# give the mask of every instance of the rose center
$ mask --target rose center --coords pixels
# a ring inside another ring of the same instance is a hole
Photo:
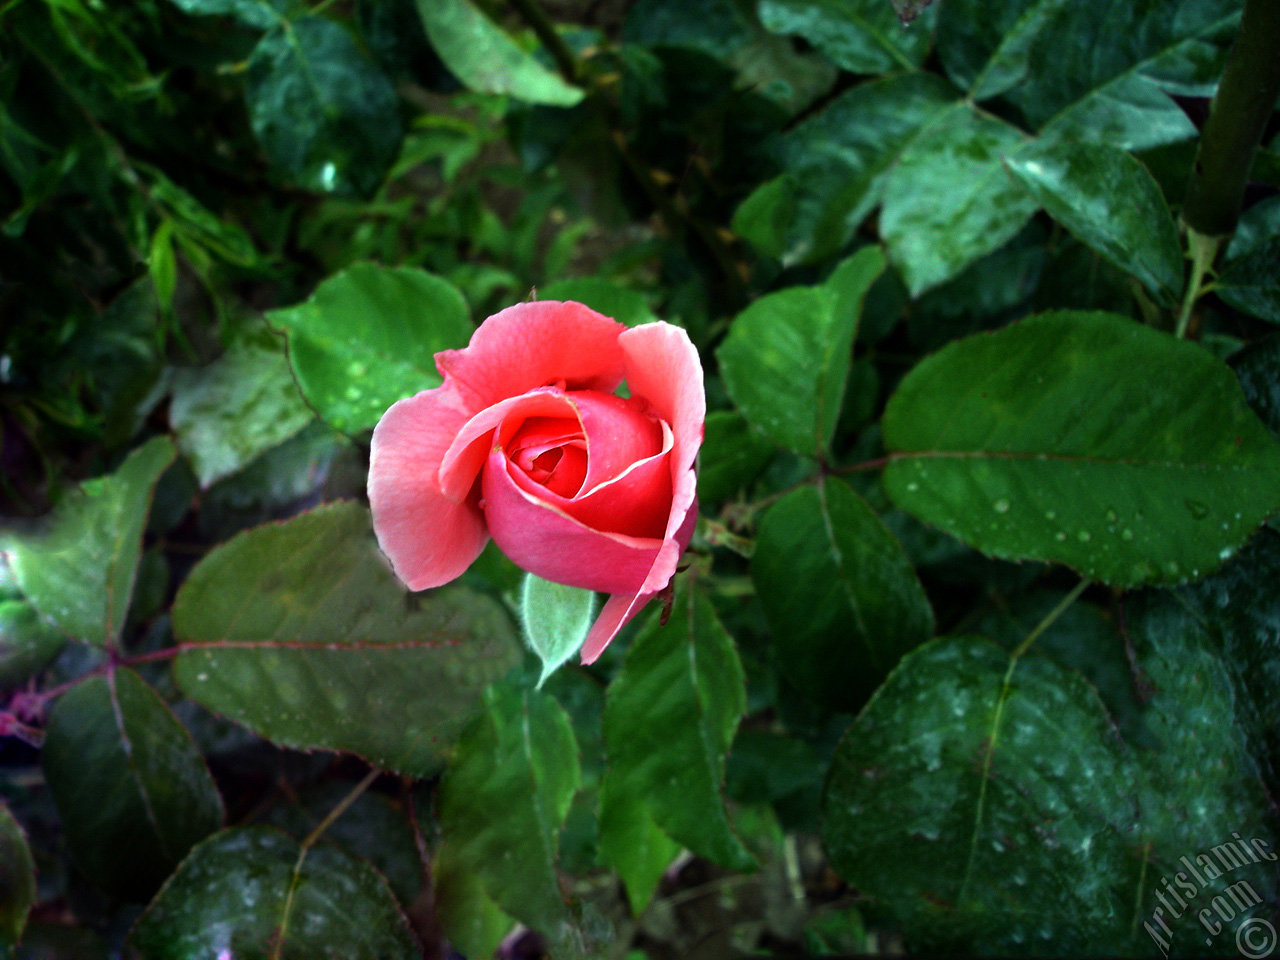
[[[526,420],[507,445],[508,454],[512,462],[532,480],[560,496],[570,498],[579,493],[587,472],[586,442],[576,420],[541,417],[533,417]]]

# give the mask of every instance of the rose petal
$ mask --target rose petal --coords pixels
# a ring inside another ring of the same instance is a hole
[[[397,575],[412,591],[445,584],[463,573],[480,553],[488,539],[484,516],[474,498],[455,501],[445,496],[438,481],[440,465],[456,434],[469,417],[457,394],[443,386],[394,403],[374,429],[371,447],[368,490],[375,533],[383,553],[389,558]]]
[[[626,327],[576,302],[538,301],[514,305],[488,318],[473,335],[466,349],[438,352],[435,363],[447,382],[456,386],[473,412],[540,387],[562,383],[565,389],[589,389],[612,393],[622,381],[624,361],[618,338]]]
[[[706,411],[702,368],[697,351],[684,330],[671,324],[659,322],[642,325],[626,331],[619,338],[625,357],[625,376],[632,396],[642,398],[650,404],[655,415],[670,425],[675,437],[675,450],[671,463],[674,479],[683,471],[693,467],[702,440]]]
[[[662,452],[664,440],[663,426],[659,421],[638,409],[637,403],[613,395],[590,391],[576,391],[567,394],[577,408],[587,442],[588,472],[583,487],[584,493],[620,475],[635,463]]]
[[[613,593],[635,592],[643,583],[665,543],[659,539],[634,537],[591,529],[550,504],[550,496],[530,494],[521,488],[514,475],[519,473],[499,450],[492,452],[483,474],[483,493],[489,530],[499,547],[516,565],[545,579],[577,587]]]

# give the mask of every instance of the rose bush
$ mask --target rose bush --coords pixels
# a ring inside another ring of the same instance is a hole
[[[705,403],[701,365],[696,351],[684,330],[660,321],[631,329],[578,303],[545,301],[514,305],[485,320],[464,349],[439,352],[435,360],[444,384],[397,402],[383,415],[373,434],[368,489],[376,535],[398,576],[414,591],[445,584],[463,573],[491,538],[520,567],[547,580],[612,594],[583,642],[582,662],[593,662],[627,621],[669,583],[692,534],[697,514],[695,461],[703,434]],[[625,380],[630,396],[614,393]]]

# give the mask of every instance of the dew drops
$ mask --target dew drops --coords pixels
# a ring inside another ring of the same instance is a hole
[[[1227,560],[1232,556],[1234,552],[1233,548],[1228,546],[1223,548],[1218,555],[1221,560]]]
[[[1089,542],[1091,539],[1091,534],[1085,530],[1080,530],[1077,535],[1077,539],[1081,542]]]
[[[1010,502],[1006,499],[1000,499],[995,502],[993,506],[994,510],[998,513],[1007,513],[1010,508]]]
[[[1055,534],[1055,539],[1060,542],[1066,541],[1067,537],[1065,532],[1060,531]]]
[[[1121,533],[1122,539],[1126,541],[1131,541],[1134,537],[1133,531],[1129,528],[1125,528]]]
[[[363,394],[362,390],[358,387],[354,385],[350,385],[346,388],[345,395],[346,399],[353,401],[359,400]]]
[[[1108,522],[1113,523],[1117,522],[1118,518],[1117,513],[1113,510],[1109,509],[1106,513],[1106,518]]]
[[[1056,511],[1050,510],[1045,512],[1045,516],[1046,520],[1053,521],[1056,517]]]
[[[909,482],[906,486],[906,490],[909,492],[916,492],[919,488],[919,484],[915,482]]]

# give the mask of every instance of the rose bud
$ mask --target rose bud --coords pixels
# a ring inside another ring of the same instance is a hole
[[[368,488],[375,532],[398,577],[413,591],[439,586],[461,576],[491,538],[520,568],[554,582],[611,594],[583,643],[582,661],[592,663],[626,622],[670,582],[694,529],[697,514],[695,461],[703,436],[705,404],[700,358],[685,331],[662,321],[629,328],[578,303],[545,301],[514,305],[485,320],[465,348],[435,354],[443,384],[396,403],[385,413],[373,432]],[[630,396],[614,393],[625,380]]]

